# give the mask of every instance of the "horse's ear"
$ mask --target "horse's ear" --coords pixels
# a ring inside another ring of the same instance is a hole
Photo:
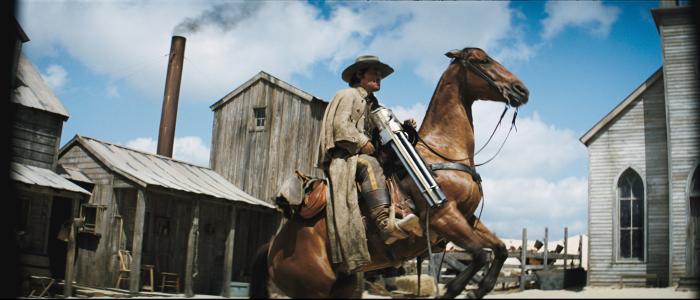
[[[455,58],[462,57],[463,52],[461,50],[455,49],[456,50],[452,50],[444,54],[448,57],[451,58]]]

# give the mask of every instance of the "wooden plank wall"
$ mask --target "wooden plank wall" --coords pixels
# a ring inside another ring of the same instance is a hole
[[[669,123],[668,127],[670,162],[671,225],[673,229],[671,240],[671,265],[672,279],[675,283],[681,276],[686,276],[688,262],[687,253],[687,241],[692,237],[688,236],[689,201],[688,194],[689,177],[700,161],[700,98],[698,91],[697,54],[695,23],[689,19],[682,19],[680,15],[667,15],[659,27],[662,44],[664,67],[663,73],[666,80],[666,106]]]
[[[93,286],[103,286],[114,287],[119,270],[117,253],[118,231],[116,230],[118,223],[116,217],[118,209],[115,199],[119,193],[118,191],[116,196],[113,188],[114,176],[80,146],[76,145],[66,150],[62,156],[58,158],[58,163],[67,166],[79,169],[95,183],[89,203],[103,205],[107,208],[100,211],[102,223],[96,225],[96,232],[100,234],[99,238],[90,234],[78,233],[77,256],[75,273],[76,283]],[[95,266],[106,266],[103,272],[94,272]]]
[[[201,201],[200,206],[199,233],[197,257],[198,274],[194,280],[194,288],[195,293],[204,293],[210,295],[218,295],[221,291],[221,286],[223,278],[223,269],[226,237],[228,233],[230,216],[228,206],[221,201],[216,201],[221,203],[216,203],[212,201]]]
[[[49,228],[49,220],[51,212],[51,197],[47,195],[32,193],[22,192],[17,194],[22,206],[23,219],[25,227],[23,235],[17,239],[22,253],[29,253],[33,254],[46,255],[47,247],[48,234]]]
[[[223,275],[221,267],[224,261],[225,242],[228,231],[228,225],[229,215],[228,204],[223,201],[203,201],[194,197],[183,196],[177,197],[171,194],[162,194],[149,192],[147,197],[142,255],[142,265],[155,265],[156,283],[160,282],[160,272],[178,273],[180,278],[181,293],[184,288],[188,236],[192,223],[195,201],[200,201],[200,216],[198,249],[196,266],[198,273],[194,280],[193,290],[197,294],[216,294],[220,292]],[[118,200],[118,210],[124,221],[124,233],[122,237],[121,249],[131,250],[134,228],[136,189],[120,189]]]
[[[137,191],[136,187],[130,187],[129,183],[113,176],[78,145],[66,151],[59,160],[60,164],[81,169],[95,184],[90,203],[106,205],[101,224],[97,224],[97,231],[102,235],[92,249],[79,242],[76,266],[76,281],[80,284],[101,287],[114,287],[119,273],[119,259],[117,253],[119,249],[132,250]],[[194,201],[202,200],[185,194],[177,197],[177,192],[167,194],[147,192],[142,263],[156,266],[156,283],[160,280],[159,273],[164,272],[174,272],[180,275],[181,293],[184,287],[186,248],[193,215]],[[197,258],[198,274],[194,281],[194,293],[220,294],[223,271],[225,244],[230,216],[228,207],[234,204],[227,201],[208,200],[200,202],[200,236]],[[241,272],[241,276],[248,276],[248,257],[238,255],[251,253],[274,232],[276,224],[268,214],[240,209],[246,217],[244,223],[239,225],[246,228],[245,234],[236,234],[236,260],[234,264],[234,272]],[[109,267],[101,273],[93,271],[96,265]],[[128,284],[123,284],[121,288],[128,288]]]
[[[279,220],[275,215],[243,208],[239,208],[235,226],[236,232],[234,246],[234,252],[232,272],[231,277],[233,281],[250,282],[250,271],[255,253],[262,245],[268,242],[270,238],[276,231],[279,224]]]
[[[283,182],[297,170],[313,176],[323,176],[322,170],[315,168],[315,163],[321,122],[327,103],[317,100],[310,102],[262,78],[215,111],[212,138],[212,149],[210,162],[211,168],[241,189],[259,199],[274,204],[273,196]],[[232,280],[248,282],[250,262],[259,246],[267,242],[276,230],[280,220],[276,214],[240,209],[237,219]],[[266,109],[266,123],[264,130],[255,130],[254,109],[262,107]]]
[[[50,113],[27,107],[16,105],[15,123],[12,131],[13,137],[13,160],[25,164],[55,170],[55,164],[60,142],[63,120],[60,116]]]
[[[633,103],[595,137],[591,141],[588,148],[589,152],[589,263],[588,281],[589,285],[605,286],[617,283],[621,274],[630,273],[657,273],[662,282],[666,280],[668,259],[668,201],[666,156],[666,136],[663,94],[663,77],[654,83]],[[635,263],[623,262],[617,259],[618,243],[617,222],[619,222],[616,195],[617,181],[622,172],[631,167],[642,177],[645,186],[646,238],[646,254],[644,262]]]
[[[272,197],[284,180],[296,170],[316,176],[322,176],[322,171],[314,167],[321,119],[327,103],[320,101],[308,102],[262,78],[227,103],[215,111],[212,144],[211,167],[218,173],[238,187],[259,199],[273,203]],[[254,108],[266,107],[266,122],[264,130],[258,131],[254,128]]]
[[[148,193],[146,212],[143,255],[142,264],[146,264],[155,265],[156,276],[162,272],[179,273],[181,288],[184,288],[185,261],[187,241],[188,235],[192,220],[192,213],[194,209],[192,202],[187,199],[176,198],[172,196]],[[133,223],[133,214],[129,220]]]

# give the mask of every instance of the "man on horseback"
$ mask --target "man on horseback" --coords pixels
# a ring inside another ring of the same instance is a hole
[[[325,170],[330,180],[332,199],[328,209],[329,237],[332,243],[337,239],[349,269],[352,270],[369,262],[365,233],[357,198],[358,188],[364,206],[377,227],[385,244],[393,244],[396,240],[408,238],[410,232],[420,225],[417,217],[412,213],[397,222],[394,217],[389,193],[387,189],[383,170],[374,155],[375,151],[371,137],[371,130],[368,115],[370,111],[380,106],[374,92],[379,91],[381,80],[395,71],[391,67],[379,61],[376,56],[365,55],[357,58],[354,64],[347,67],[342,74],[342,79],[348,83],[350,87],[337,92],[325,112],[322,124],[319,154],[317,165]],[[344,243],[343,239],[355,240]]]

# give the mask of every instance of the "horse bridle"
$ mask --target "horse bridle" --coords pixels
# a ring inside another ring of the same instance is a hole
[[[470,70],[476,74],[485,81],[492,87],[497,90],[503,95],[503,86],[499,85],[479,67],[474,64],[473,62],[468,59],[463,57],[460,57],[455,59],[460,62],[462,66]],[[508,107],[509,106],[513,106],[510,97],[506,97]],[[490,63],[493,59],[492,60],[488,55],[484,63]],[[466,50],[464,53],[466,54]],[[465,73],[465,77],[467,76]]]
[[[479,166],[481,166],[491,161],[499,154],[510,134],[510,133],[515,126],[515,121],[518,113],[517,106],[511,123],[511,126],[504,140],[498,150],[493,157],[482,163],[477,164],[473,167],[456,162],[470,159],[470,157],[466,157],[462,159],[456,159],[448,157],[434,149],[418,135],[416,134],[419,141],[420,141],[432,152],[443,159],[449,161],[450,169],[464,171],[471,174],[477,171],[465,171],[465,169],[470,169]],[[489,84],[493,88],[503,94],[503,87],[499,85],[480,68],[466,58],[462,57],[453,59],[453,63],[458,60],[464,68],[472,71]],[[503,111],[496,126],[484,145],[474,153],[474,157],[485,148],[490,142],[501,123],[508,109],[512,106],[510,97],[505,97],[507,101],[506,106]],[[461,88],[462,92],[460,96],[464,102],[466,88],[464,85],[466,84],[468,73],[465,73],[465,79],[462,84]],[[463,165],[468,168],[454,166],[457,164]],[[488,55],[486,61],[490,62],[492,59]],[[443,170],[449,168],[439,168]],[[477,178],[472,175],[475,179]]]

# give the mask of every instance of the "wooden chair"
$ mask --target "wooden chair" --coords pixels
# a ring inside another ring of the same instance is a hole
[[[161,272],[161,292],[165,292],[165,288],[169,287],[174,288],[175,288],[177,294],[180,290],[179,281],[179,274],[177,273]]]
[[[120,288],[121,281],[124,280],[128,280],[130,272],[131,263],[132,261],[132,257],[129,251],[127,250],[118,250],[118,252],[120,267],[118,279],[116,284],[116,288]]]
[[[153,265],[142,265],[142,276],[145,276],[148,283],[148,284],[143,283],[142,289],[145,291],[155,292],[154,286],[155,286],[154,280],[155,266]]]
[[[32,288],[31,293],[26,297],[31,298],[42,298],[48,296],[47,291],[52,287],[55,282],[55,279],[49,277],[39,276],[34,276],[30,276],[30,281],[35,283]],[[34,294],[40,290],[39,294]]]

